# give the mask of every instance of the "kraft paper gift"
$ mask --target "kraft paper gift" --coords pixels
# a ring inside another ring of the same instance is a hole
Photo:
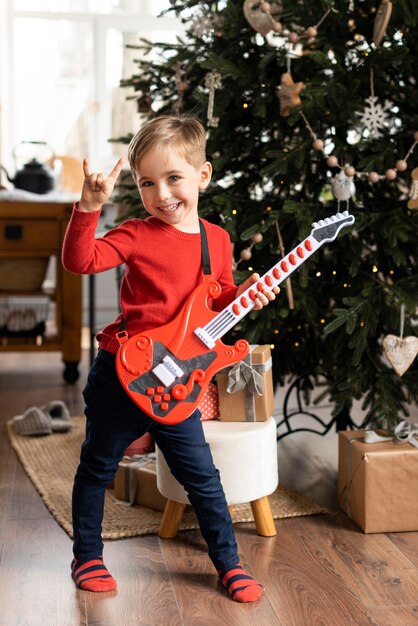
[[[159,511],[164,511],[167,500],[159,491],[157,487],[155,453],[150,454],[130,457],[124,457],[119,464],[119,467],[114,479],[115,498],[129,502],[131,505],[138,504]]]
[[[257,345],[251,347],[251,351],[247,357],[230,368],[223,369],[216,375],[219,397],[219,412],[221,421],[265,421],[270,418],[274,410],[274,394],[272,372],[272,362],[270,345]]]
[[[351,519],[366,533],[379,533],[413,531],[418,531],[418,448],[408,443],[395,443],[396,438],[382,441],[375,437],[370,438],[378,443],[365,443],[363,438],[369,439],[371,431],[339,431],[339,453],[338,490],[340,506]]]

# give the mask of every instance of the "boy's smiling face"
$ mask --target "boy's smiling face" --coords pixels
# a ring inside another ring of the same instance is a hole
[[[158,218],[165,223],[184,232],[199,233],[198,210],[199,191],[205,189],[210,182],[212,170],[211,164],[207,161],[198,167],[191,165],[182,153],[170,147],[152,149],[142,157],[136,175],[136,181],[145,209],[149,214]]]

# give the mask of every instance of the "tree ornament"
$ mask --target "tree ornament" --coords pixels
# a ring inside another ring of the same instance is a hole
[[[261,232],[256,232],[252,237],[252,241],[254,244],[261,243],[263,240],[263,236]]]
[[[359,118],[360,122],[373,136],[373,138],[382,138],[384,134],[381,129],[389,126],[390,117],[389,112],[394,106],[392,102],[385,100],[383,105],[378,102],[378,98],[372,94],[371,96],[365,99],[366,106],[363,112],[356,112],[356,114]]]
[[[137,98],[137,112],[140,113],[149,113],[151,110],[152,102],[152,98],[149,92],[143,94]]]
[[[209,90],[208,108],[207,112],[208,124],[209,127],[217,127],[219,122],[219,118],[213,116],[214,102],[215,90],[220,89],[222,85],[221,78],[221,74],[214,70],[213,70],[206,74],[205,79],[205,85]]]
[[[403,338],[405,307],[404,303],[401,305],[400,320],[400,336],[388,335],[383,339],[383,346],[384,352],[396,373],[401,377],[409,368],[415,359],[418,353],[418,337],[414,336],[410,336]]]
[[[179,97],[174,107],[177,114],[178,114],[182,111],[184,104],[184,94],[187,89],[189,85],[188,81],[186,79],[186,72],[181,62],[177,62],[176,65],[175,83]]]
[[[304,86],[303,82],[294,83],[291,73],[287,72],[281,75],[281,85],[275,90],[280,103],[280,116],[286,117],[290,115],[291,109],[297,106],[301,105],[302,101],[299,95]]]
[[[386,30],[389,23],[392,11],[392,2],[389,0],[382,0],[381,4],[377,10],[374,22],[373,33],[373,41],[376,47],[379,46],[386,33]]]
[[[250,260],[252,256],[252,253],[250,248],[244,248],[240,253],[240,258],[243,260]]]
[[[347,204],[348,209],[348,203],[351,197],[355,195],[355,186],[352,177],[346,175],[343,169],[331,179],[331,189],[334,196],[338,202],[338,208],[341,201],[345,201]]]
[[[412,178],[412,182],[409,194],[409,200],[407,206],[410,209],[418,209],[418,167],[413,169],[411,174]]]
[[[312,148],[321,152],[326,160],[328,167],[333,168],[338,168],[344,171],[347,176],[367,177],[368,182],[372,183],[376,183],[384,179],[391,181],[397,179],[397,172],[404,172],[407,168],[407,163],[415,148],[418,144],[418,131],[413,132],[414,141],[406,154],[402,159],[398,159],[394,168],[389,168],[383,176],[378,173],[373,171],[369,172],[358,172],[353,167],[348,165],[344,166],[340,165],[337,158],[333,155],[327,155],[324,148],[324,142],[318,138],[311,126],[303,111],[299,111],[300,115],[304,121],[305,125],[313,140]],[[416,188],[415,181],[411,190],[411,194],[418,195]]]
[[[373,183],[373,184],[379,182],[380,178],[379,174],[376,172],[373,171],[368,174],[368,182]]]
[[[383,341],[384,352],[396,373],[400,376],[404,374],[414,361],[418,353],[418,337],[413,336],[409,336],[403,339],[394,335],[387,335]]]
[[[390,168],[386,170],[385,174],[385,178],[390,181],[392,181],[396,179],[397,177],[397,173],[396,169],[392,168]]]
[[[272,30],[277,34],[283,33],[283,25],[280,20],[276,19],[275,15],[280,14],[283,8],[283,3],[278,0],[272,3],[268,2],[260,2],[256,0],[245,0],[243,7],[244,15],[250,25],[258,32],[265,36]],[[309,26],[305,29],[300,30],[300,32],[292,31],[285,31],[283,36],[287,38],[288,42],[294,45],[303,37],[312,40],[316,38],[319,27],[326,18],[332,12],[338,12],[331,5],[325,12],[319,21],[314,25]]]
[[[220,14],[209,11],[200,13],[189,20],[188,32],[193,36],[197,38],[202,38],[214,34],[220,37],[221,33],[223,19]]]
[[[244,15],[251,27],[256,31],[265,36],[273,29],[273,19],[271,15],[272,8],[270,4],[268,11],[261,9],[261,4],[266,5],[270,3],[261,3],[257,0],[245,0],[243,7]],[[273,4],[277,6],[277,11],[281,10],[281,4],[275,3]],[[264,6],[265,10],[268,7]]]

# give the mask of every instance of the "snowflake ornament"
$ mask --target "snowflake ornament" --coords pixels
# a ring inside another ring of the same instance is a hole
[[[383,128],[388,128],[390,124],[390,112],[394,105],[386,99],[383,105],[378,102],[378,98],[375,96],[371,96],[365,100],[366,106],[363,112],[357,112],[356,115],[358,116],[361,123],[370,133],[375,138],[383,137],[384,133],[382,131]]]
[[[222,25],[222,18],[218,15],[211,12],[201,13],[193,17],[190,21],[190,26],[188,30],[194,36],[198,38],[202,38],[208,36],[221,29]]]

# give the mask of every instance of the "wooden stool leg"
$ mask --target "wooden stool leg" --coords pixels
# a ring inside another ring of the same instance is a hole
[[[162,520],[159,529],[158,535],[162,538],[171,538],[175,537],[182,519],[184,511],[186,505],[172,500],[167,500]]]
[[[251,502],[251,506],[254,516],[257,534],[263,536],[274,536],[277,534],[269,502],[268,495]]]

